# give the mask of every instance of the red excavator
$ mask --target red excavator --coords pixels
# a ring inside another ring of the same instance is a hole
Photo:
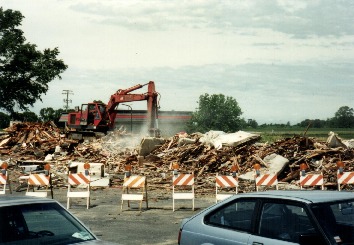
[[[153,81],[151,81],[146,84],[141,85],[139,84],[124,90],[120,89],[110,97],[110,99],[107,105],[99,102],[94,102],[81,105],[81,109],[77,108],[75,112],[69,112],[66,124],[70,138],[81,139],[83,136],[88,135],[87,136],[98,133],[102,133],[106,134],[108,130],[113,130],[115,126],[115,121],[117,113],[118,113],[117,106],[121,103],[147,100],[147,123],[150,136],[158,136],[157,122],[158,100],[157,101],[158,94],[155,90],[155,85]],[[131,92],[148,85],[148,89],[147,93],[139,94],[132,94]]]

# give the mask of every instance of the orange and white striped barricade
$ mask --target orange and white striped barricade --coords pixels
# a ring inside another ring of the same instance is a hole
[[[344,172],[340,173],[339,170],[337,174],[338,190],[341,191],[341,185],[354,184],[354,172]]]
[[[238,179],[232,176],[222,175],[217,175],[216,178],[216,202],[223,200],[233,195],[238,193]],[[224,189],[235,189],[235,191],[234,193],[228,192],[230,193],[221,193],[222,190],[226,190]]]
[[[140,201],[139,210],[141,211],[142,207],[142,203],[145,199],[146,203],[146,207],[148,210],[148,206],[147,187],[146,189],[147,184],[146,177],[144,176],[133,175],[129,176],[125,176],[123,186],[121,200],[121,209],[122,211],[124,201],[128,201],[128,207],[130,207],[130,201]]]
[[[191,199],[192,201],[192,210],[194,210],[194,202],[195,198],[194,187],[194,175],[192,174],[179,174],[173,176],[173,183],[172,187],[173,193],[173,211],[175,211],[175,200],[178,199]]]
[[[91,181],[90,175],[86,175],[83,173],[69,173],[68,176],[68,181],[67,202],[67,209],[69,209],[71,205],[70,200],[70,198],[85,198],[87,199],[86,203],[87,209],[89,209],[90,203],[90,179]],[[74,192],[72,187],[76,187]]]
[[[89,173],[91,178],[90,181],[90,186],[93,187],[97,186],[98,187],[105,187],[109,186],[111,177],[107,174],[106,173],[105,165],[102,163],[89,162]],[[84,173],[85,171],[85,166],[88,162],[79,162],[69,161],[68,164],[69,171],[72,173],[80,173],[80,172]]]
[[[300,189],[302,189],[305,187],[313,187],[320,186],[322,191],[323,189],[324,191],[324,183],[323,174],[321,173],[319,174],[306,174],[304,175],[300,174]]]
[[[48,195],[48,191],[51,191],[52,198],[53,198],[53,194],[51,182],[50,178],[50,174],[46,175],[47,174],[30,174],[27,181],[28,185],[27,187],[26,196],[45,197],[49,196]],[[37,187],[37,189],[35,192],[35,187]],[[41,190],[40,188],[45,188]],[[32,190],[32,191],[30,190],[31,188]]]
[[[8,171],[6,171],[5,174],[1,172],[0,173],[0,186],[2,186],[2,188],[0,190],[0,194],[6,194],[6,188],[7,190],[7,187],[12,195],[12,191],[10,182],[8,176]]]
[[[276,190],[278,190],[278,182],[277,175],[275,174],[263,174],[257,175],[256,173],[255,177],[256,175],[255,183],[256,181],[256,191],[259,191],[259,187],[261,186],[265,186],[269,187],[271,186],[275,186]]]

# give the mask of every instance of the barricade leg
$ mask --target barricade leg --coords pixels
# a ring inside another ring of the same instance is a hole
[[[87,209],[89,209],[90,203],[90,197],[87,197]]]
[[[124,185],[122,189],[121,204],[121,211],[123,209],[124,199],[124,195],[125,189]],[[128,202],[128,208],[129,206],[129,200]]]
[[[10,194],[12,194],[11,182],[12,181],[8,180],[8,183]]]
[[[195,206],[195,197],[194,184],[192,187],[193,198],[192,201],[192,209],[194,212]]]
[[[123,208],[124,200],[124,196],[125,190],[128,195],[128,189],[123,186],[122,190],[121,203],[121,211]],[[130,207],[129,200],[128,201],[128,207]]]
[[[175,189],[174,184],[172,190],[173,188],[172,193],[173,191],[172,195],[174,196],[172,196],[173,202],[173,213],[175,210],[175,204],[174,193]]]
[[[139,209],[141,212],[142,208],[142,204],[143,200],[140,201]]]
[[[70,207],[70,198],[68,194],[67,196],[67,209],[71,208]],[[68,190],[68,192],[69,194],[71,187],[69,183]]]
[[[147,211],[148,209],[148,198],[147,187],[145,184],[145,196],[146,206]]]

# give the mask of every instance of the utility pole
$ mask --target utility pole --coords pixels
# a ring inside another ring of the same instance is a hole
[[[68,104],[73,102],[71,101],[73,100],[69,99],[69,95],[72,94],[73,96],[73,91],[69,90],[63,90],[62,94],[67,96],[65,97],[67,98],[63,98],[65,99],[63,100],[65,104],[64,107],[65,111],[67,112],[69,108],[69,105]]]

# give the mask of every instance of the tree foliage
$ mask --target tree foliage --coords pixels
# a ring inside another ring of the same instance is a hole
[[[309,127],[309,126],[313,128],[323,128],[327,126],[328,125],[328,121],[324,120],[316,119],[310,120],[312,119],[305,119],[305,120],[297,124],[297,126],[299,126],[303,128]]]
[[[26,111],[22,113],[17,112],[13,112],[12,117],[12,119],[16,121],[27,122],[39,122],[40,120],[36,113],[30,111]]]
[[[49,107],[45,108],[42,108],[39,113],[40,114],[40,118],[43,122],[52,121],[56,123],[57,123],[61,115],[64,111],[63,109],[54,110],[53,108]]]
[[[314,128],[354,128],[354,109],[347,106],[341,106],[332,118],[328,118],[327,120],[314,119],[314,120],[307,119],[297,124],[298,126],[305,127],[309,125]]]
[[[256,120],[252,119],[248,119],[247,124],[248,127],[253,128],[257,128],[258,126],[258,124]]]
[[[60,74],[65,71],[67,67],[62,60],[57,59],[59,52],[58,48],[50,49],[46,49],[42,52],[36,49],[36,45],[28,43],[23,35],[23,31],[18,28],[21,24],[24,17],[19,11],[5,10],[0,6],[0,100],[1,102],[0,107],[13,115],[16,107],[21,110],[28,111],[28,107],[33,105],[37,100],[41,100],[41,95],[48,91],[48,83],[56,78],[62,79]]]
[[[10,116],[2,112],[0,112],[0,129],[6,128],[9,127],[10,120]]]
[[[348,106],[341,106],[335,114],[333,119],[332,119],[334,124],[339,128],[349,128],[354,127],[354,112],[353,108],[349,108]]]
[[[193,131],[206,132],[210,130],[220,130],[226,132],[234,132],[238,130],[245,124],[244,120],[240,118],[242,111],[237,102],[234,98],[222,95],[223,94],[216,94],[210,95],[206,93],[206,94],[200,96],[198,104],[199,104],[197,111],[192,114],[192,118],[188,124],[188,130]]]

